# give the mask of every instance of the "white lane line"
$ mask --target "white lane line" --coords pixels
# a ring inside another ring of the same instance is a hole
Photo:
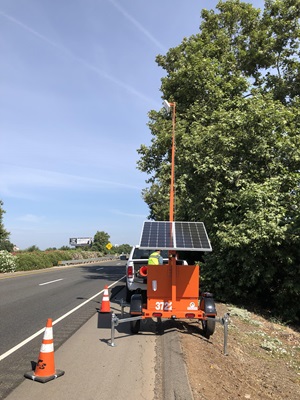
[[[103,267],[96,269],[96,271],[103,270]]]
[[[61,279],[59,279],[47,282],[39,284],[39,286],[47,285],[53,283],[60,281],[64,280],[63,279],[62,277]]]
[[[17,350],[25,345],[45,331],[45,328],[42,328],[31,336],[26,339],[15,346],[11,349],[1,355],[0,356],[0,361],[1,361],[13,353]],[[104,292],[104,289],[99,292],[76,307],[65,314],[54,321],[53,320],[52,325],[56,324],[71,314],[79,309],[93,299]],[[125,275],[117,281],[116,281],[107,287],[110,288],[125,278]]]

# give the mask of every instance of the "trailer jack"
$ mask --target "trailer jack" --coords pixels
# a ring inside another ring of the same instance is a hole
[[[134,317],[126,318],[119,319],[114,313],[112,313],[111,326],[111,341],[110,346],[115,347],[116,345],[114,340],[115,338],[115,327],[119,325],[121,323],[129,322],[139,320],[140,320],[144,317],[142,315]]]

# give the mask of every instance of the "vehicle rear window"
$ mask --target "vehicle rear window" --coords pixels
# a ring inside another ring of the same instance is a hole
[[[143,259],[148,260],[149,257],[151,253],[155,251],[156,250],[139,249],[137,248],[134,250],[133,259]],[[161,253],[162,257],[164,258],[168,258],[168,251],[166,250],[162,250]]]

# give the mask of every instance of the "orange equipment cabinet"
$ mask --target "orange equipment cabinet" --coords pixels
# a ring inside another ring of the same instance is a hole
[[[176,265],[176,261],[175,257],[171,257],[168,265],[148,265],[147,276],[147,304],[143,311],[144,318],[154,317],[171,318],[193,318],[202,319],[204,314],[199,308],[199,265]]]

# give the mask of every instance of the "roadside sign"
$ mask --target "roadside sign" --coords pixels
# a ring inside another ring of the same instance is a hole
[[[110,243],[108,243],[106,246],[107,249],[109,250],[114,246]]]
[[[92,243],[92,237],[78,237],[76,238],[70,238],[69,241],[70,246],[75,246],[75,247],[91,245]]]

